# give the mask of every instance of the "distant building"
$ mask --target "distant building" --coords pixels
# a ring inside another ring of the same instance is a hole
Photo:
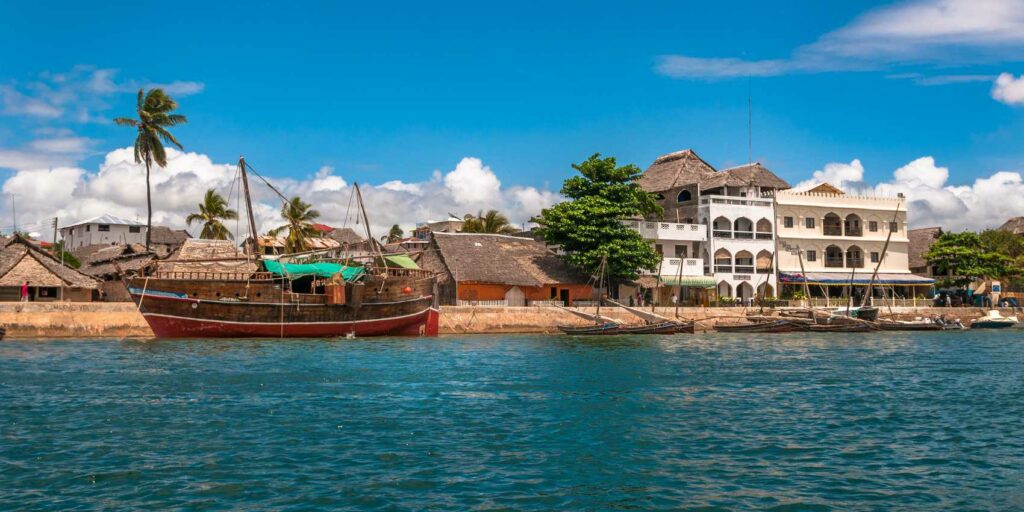
[[[370,241],[364,238],[351,228],[346,227],[342,228],[333,228],[324,234],[323,236],[334,240],[338,242],[342,252],[347,251],[356,254],[370,254],[380,247],[380,243],[374,240]]]
[[[928,292],[934,280],[911,274],[908,257],[910,242],[907,229],[907,202],[902,198],[849,195],[827,183],[806,191],[780,191],[775,195],[778,232],[778,268],[780,280],[789,291],[802,291],[804,282],[808,283],[812,296],[840,297],[845,294],[852,277],[855,293],[862,293],[877,266],[879,272],[874,282],[875,290],[890,289],[898,295],[913,297]]]
[[[99,281],[72,268],[65,266],[51,254],[28,239],[15,235],[0,240],[0,301],[19,301],[21,297],[21,287],[25,282],[29,282],[29,296],[31,301],[54,301],[61,300],[79,302],[88,302],[98,297]]]
[[[589,300],[593,294],[588,276],[572,268],[560,258],[547,250],[543,243],[531,239],[495,234],[457,233],[433,233],[431,244],[420,256],[419,265],[438,274],[438,285],[441,304],[503,303],[512,306],[524,306],[533,301],[558,301],[566,305],[578,300]]]
[[[430,240],[430,233],[453,233],[460,232],[464,224],[464,220],[450,215],[450,217],[441,221],[430,221],[418,223],[411,236],[423,240]]]
[[[153,226],[151,236],[151,249],[157,256],[162,258],[167,256],[181,247],[187,239],[193,238],[186,230],[175,230],[168,227],[160,226]]]
[[[124,245],[137,243],[145,244],[146,238],[146,226],[141,223],[117,217],[107,214],[77,222],[59,229],[62,238],[65,242],[66,250],[73,251],[90,246],[120,244]]]
[[[923,255],[928,252],[933,244],[943,233],[942,227],[929,227],[910,230],[908,232],[909,245],[908,254],[908,264],[910,272],[916,275],[932,278],[937,277],[936,268],[928,264]]]
[[[1018,235],[1024,235],[1024,216],[1019,217],[1015,217],[1008,220],[1001,226],[997,229],[1009,232]]]

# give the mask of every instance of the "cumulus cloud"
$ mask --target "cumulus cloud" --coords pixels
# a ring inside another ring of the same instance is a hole
[[[895,196],[900,193],[907,197],[909,222],[914,227],[939,226],[952,230],[981,229],[999,226],[1009,218],[1024,215],[1024,202],[1017,199],[1024,196],[1024,180],[1020,172],[1000,171],[986,177],[977,178],[973,183],[966,185],[948,185],[950,173],[948,168],[937,165],[933,157],[925,156],[914,160],[894,171],[891,180],[871,185],[864,180],[864,168],[857,159],[849,163],[829,163],[821,170],[813,172],[813,179],[798,184],[796,188],[807,188],[823,182],[829,182],[849,193],[869,195]]]
[[[798,47],[788,57],[762,60],[748,60],[718,57],[707,58],[683,55],[668,55],[660,57],[655,68],[657,72],[675,78],[702,79],[719,79],[752,76],[773,76],[792,73],[808,73],[847,70],[862,70],[917,64],[977,63],[1013,55],[1024,46],[1024,0],[909,0],[867,11],[840,29],[821,35],[817,41]],[[933,85],[977,81],[983,78],[979,75],[943,75],[932,80],[924,76],[914,80],[923,85]]]
[[[434,171],[425,181],[409,182],[394,180],[378,184],[360,184],[375,235],[379,236],[395,223],[410,231],[417,222],[445,219],[449,211],[461,214],[494,208],[506,214],[514,224],[523,223],[561,198],[555,193],[531,187],[503,187],[494,172],[478,158],[466,157],[447,172]],[[20,168],[3,183],[3,192],[17,196],[20,223],[25,224],[24,219],[60,218],[62,224],[106,213],[133,219],[146,219],[145,167],[135,163],[131,147],[110,151],[94,172],[77,167]],[[195,210],[206,190],[212,188],[225,195],[232,207],[244,208],[239,196],[236,164],[213,162],[207,155],[168,148],[168,166],[152,170],[154,224],[184,228],[184,218]],[[321,222],[337,227],[347,225],[361,231],[363,227],[354,225],[355,211],[351,201],[352,185],[326,165],[307,177],[270,179],[271,183],[286,196],[298,195],[321,212]],[[275,193],[254,179],[251,186],[254,197],[254,215],[261,233],[282,223],[280,216],[281,200]],[[229,229],[247,233],[244,217],[237,223],[229,221]],[[11,225],[9,216],[4,224]]]
[[[992,97],[998,101],[1010,105],[1024,105],[1024,75],[1015,78],[1011,73],[1003,73],[998,76],[995,82],[991,93]]]

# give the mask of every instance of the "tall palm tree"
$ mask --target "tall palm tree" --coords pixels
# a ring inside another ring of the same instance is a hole
[[[159,167],[167,166],[167,161],[164,143],[172,143],[180,149],[184,148],[166,128],[186,123],[188,119],[183,115],[171,113],[178,108],[178,104],[160,88],[154,88],[145,93],[140,88],[137,98],[137,111],[138,119],[122,117],[115,118],[114,121],[117,125],[137,128],[137,134],[134,144],[134,158],[136,163],[146,163],[147,213],[146,251],[150,249],[152,221],[152,210],[150,177],[152,164],[155,162]]]
[[[517,229],[510,224],[506,216],[496,210],[492,209],[484,213],[481,211],[475,216],[471,214],[467,214],[464,218],[464,223],[461,231],[469,233],[484,233],[507,234],[514,233]]]
[[[221,221],[226,220],[233,220],[238,219],[238,212],[229,208],[225,199],[213,189],[207,189],[202,203],[198,204],[199,212],[188,215],[185,222],[189,227],[195,222],[200,222],[204,226],[198,238],[205,239],[227,240],[234,237]]]
[[[304,202],[297,196],[290,199],[282,208],[281,215],[287,224],[271,230],[268,234],[272,236],[277,236],[285,230],[289,231],[285,241],[285,251],[291,253],[308,250],[308,239],[316,237],[319,233],[314,226],[314,220],[321,216],[317,210],[313,209],[311,205]]]
[[[390,229],[388,234],[386,238],[386,243],[393,243],[401,241],[404,233],[398,224],[394,224]]]

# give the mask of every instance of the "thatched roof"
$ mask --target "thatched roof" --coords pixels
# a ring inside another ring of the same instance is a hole
[[[131,253],[108,259],[101,261],[94,261],[84,265],[79,269],[84,274],[99,278],[105,276],[115,275],[121,272],[132,273],[138,273],[156,260],[155,255],[143,253]]]
[[[909,244],[908,255],[909,268],[922,268],[928,265],[922,255],[929,250],[931,246],[943,233],[942,228],[938,227],[930,227],[926,228],[914,229],[908,231]]]
[[[154,226],[150,233],[150,237],[151,243],[156,244],[174,246],[179,246],[192,237],[186,230],[176,230],[163,226]]]
[[[697,183],[713,175],[716,171],[712,166],[702,159],[691,148],[663,155],[658,157],[636,181],[646,191],[651,193],[666,191],[682,185]]]
[[[315,250],[334,249],[340,247],[339,241],[329,238],[311,237],[306,239],[308,250]],[[266,235],[261,235],[256,239],[260,248],[273,248],[283,250],[286,246],[286,238]],[[250,243],[251,237],[246,239],[246,243]]]
[[[1019,235],[1024,235],[1024,217],[1015,217],[1008,220],[1001,226],[997,229]]]
[[[358,234],[351,228],[346,227],[344,228],[335,228],[327,232],[324,236],[334,240],[342,244],[348,244],[350,245],[365,242],[366,240]]]
[[[209,272],[232,273],[251,273],[257,270],[256,263],[247,258],[231,240],[219,240],[187,239],[178,252],[170,258],[159,263],[159,272]]]
[[[805,192],[821,194],[840,195],[845,195],[845,193],[840,189],[830,184],[831,183],[824,182],[805,190]]]
[[[752,186],[779,189],[789,189],[790,185],[758,162],[719,171],[701,182],[701,189],[712,189],[727,186],[737,187]]]
[[[434,233],[432,246],[429,250],[435,250],[443,268],[424,268],[454,277],[457,281],[528,286],[542,286],[556,284],[586,283],[588,279],[586,275],[573,269],[560,258],[547,250],[544,244],[531,239],[494,234],[460,233]]]
[[[98,281],[74,269],[64,266],[50,254],[23,237],[18,235],[4,238],[0,243],[0,286],[20,286],[27,280],[31,286],[58,287],[62,286],[75,288],[94,289],[98,288]]]

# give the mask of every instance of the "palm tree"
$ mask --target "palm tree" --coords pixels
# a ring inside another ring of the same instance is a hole
[[[160,88],[154,88],[145,93],[140,88],[137,98],[137,111],[138,119],[119,117],[114,119],[115,124],[137,128],[137,136],[134,143],[134,158],[136,163],[146,163],[147,211],[146,249],[148,253],[150,248],[152,221],[152,210],[150,177],[152,164],[155,162],[159,167],[167,166],[167,161],[164,143],[172,143],[180,149],[184,148],[169,131],[166,127],[187,123],[187,118],[183,115],[170,113],[178,108],[178,104]]]
[[[320,216],[319,211],[312,209],[311,205],[303,202],[297,195],[285,203],[281,211],[281,216],[287,223],[267,233],[271,236],[277,236],[287,228],[288,232],[285,242],[285,250],[290,253],[301,252],[308,248],[308,239],[316,237],[319,233],[314,226],[314,220]]]
[[[464,218],[464,223],[460,231],[470,233],[485,233],[508,234],[516,232],[516,228],[509,224],[507,217],[496,210],[492,209],[485,214],[481,211],[478,215],[467,214]]]
[[[238,213],[228,207],[226,200],[213,189],[208,189],[205,194],[203,202],[198,205],[199,212],[190,214],[186,219],[186,223],[189,227],[195,222],[199,222],[204,225],[198,238],[205,239],[226,240],[234,238],[221,221],[238,219]]]
[[[403,237],[403,231],[398,224],[394,224],[390,229],[388,234],[386,237],[386,243],[393,243],[400,242]]]

